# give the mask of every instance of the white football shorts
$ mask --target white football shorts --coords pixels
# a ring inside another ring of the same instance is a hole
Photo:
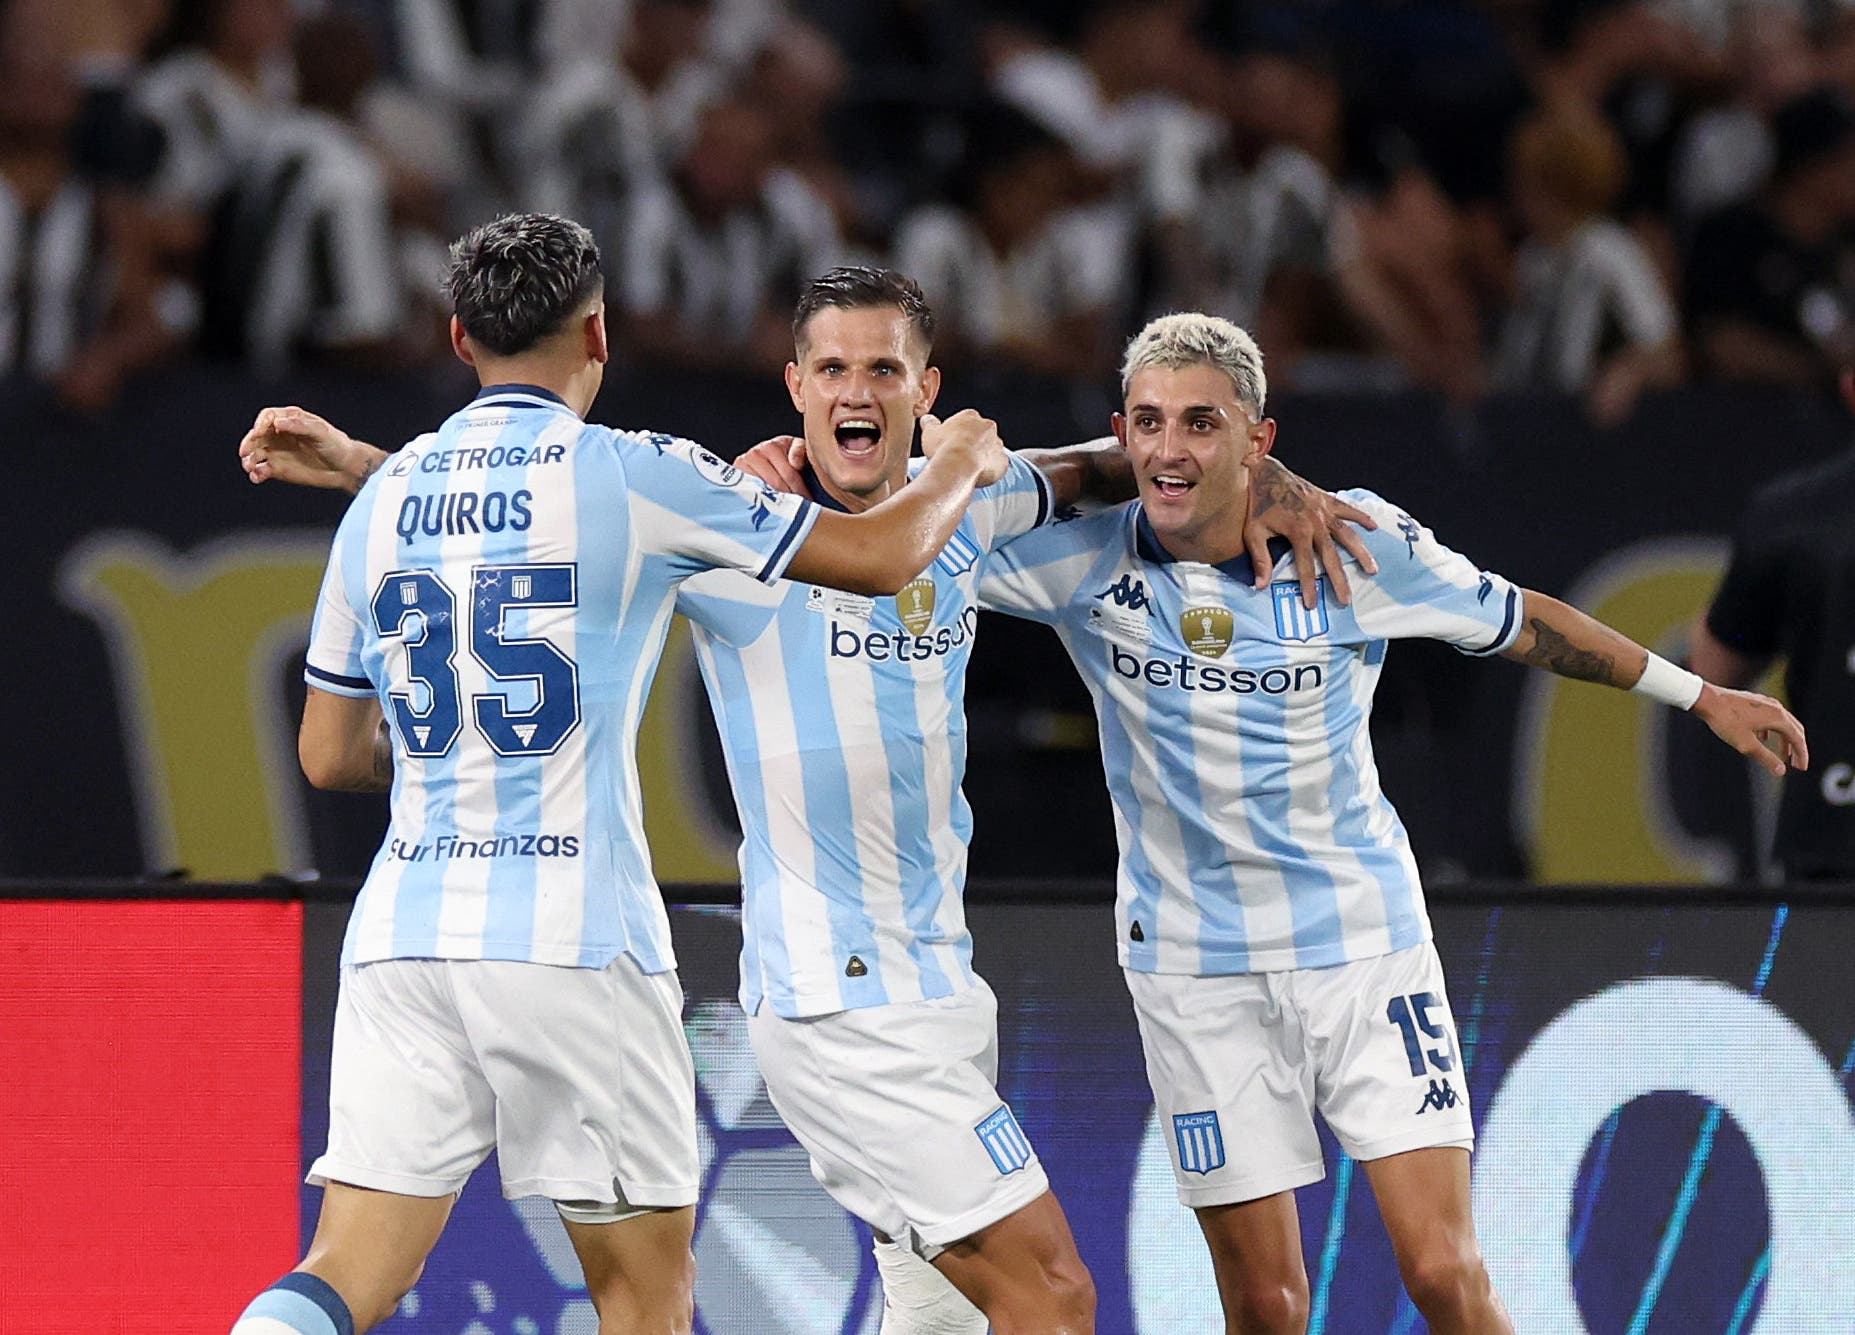
[[[811,1158],[813,1176],[838,1203],[877,1231],[928,1258],[1035,1201],[1050,1188],[1045,1171],[1011,1111],[997,1092],[997,1001],[989,986],[982,982],[945,998],[893,1003],[804,1018],[781,1018],[766,1004],[749,1021],[750,1036],[772,1103]]]
[[[1190,976],[1124,971],[1135,1007],[1149,1076],[1183,1204],[1195,1208],[1257,1199],[1322,1180],[1325,1167],[1312,1114],[1319,1112],[1348,1156],[1364,1162],[1424,1147],[1473,1147],[1473,1129],[1457,1037],[1435,948],[1428,942],[1388,955],[1326,968],[1218,976]]]
[[[329,1144],[308,1175],[313,1184],[338,1183],[433,1198],[456,1193],[492,1149],[497,1150],[505,1197],[542,1196],[563,1204],[567,1217],[600,1223],[649,1209],[694,1204],[698,1183],[693,1066],[681,1023],[682,991],[674,971],[646,974],[622,954],[603,970],[490,960],[396,959],[343,968],[331,1056]]]

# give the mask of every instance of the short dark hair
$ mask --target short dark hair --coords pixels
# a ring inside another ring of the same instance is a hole
[[[452,245],[447,285],[455,313],[467,335],[497,355],[510,356],[525,352],[560,329],[587,300],[603,289],[603,277],[597,245],[588,228],[567,219],[543,213],[506,214],[472,229]]]
[[[920,287],[912,278],[892,270],[868,266],[840,266],[826,272],[807,285],[796,306],[792,325],[795,344],[803,344],[807,325],[818,312],[826,308],[850,310],[883,307],[896,307],[906,316],[913,331],[928,348],[932,346],[935,324],[933,312]]]

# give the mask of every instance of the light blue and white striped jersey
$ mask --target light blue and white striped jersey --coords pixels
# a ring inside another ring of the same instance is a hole
[[[1046,521],[1052,508],[1048,484],[1035,467],[1014,456],[1005,478],[976,492],[963,521],[934,564],[897,596],[872,599],[790,582],[765,586],[721,570],[686,582],[676,604],[694,625],[698,657],[720,732],[743,833],[740,861],[744,904],[741,1004],[752,1015],[763,1001],[790,1018],[951,994],[972,986],[971,945],[962,903],[971,815],[960,787],[966,760],[964,684],[977,623],[976,585],[997,545]],[[813,482],[820,505],[837,504]]]
[[[645,845],[635,754],[636,731],[680,585],[692,575],[722,566],[777,581],[816,518],[818,508],[802,498],[780,496],[686,440],[587,424],[546,390],[498,385],[392,457],[366,484],[338,528],[312,631],[305,678],[317,689],[358,698],[377,694],[395,737],[390,827],[349,921],[344,963],[396,958],[490,958],[598,968],[625,952],[647,973],[674,967],[667,920]]]
[[[1352,568],[1353,607],[1339,606],[1322,583],[1319,609],[1305,610],[1288,561],[1279,558],[1270,587],[1257,592],[1247,556],[1216,566],[1174,560],[1159,544],[1137,501],[1028,535],[997,553],[980,587],[982,604],[1053,623],[1094,698],[1119,847],[1117,915],[1121,963],[1137,971],[1207,975],[1320,967],[1386,954],[1430,939],[1430,927],[1406,831],[1379,786],[1367,722],[1389,638],[1437,638],[1475,655],[1509,648],[1521,628],[1521,591],[1444,547],[1413,519],[1368,491],[1339,494],[1380,522],[1379,530],[1362,534],[1381,567],[1376,577]]]

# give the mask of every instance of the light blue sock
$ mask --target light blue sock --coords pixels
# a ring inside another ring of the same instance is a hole
[[[231,1335],[354,1335],[355,1327],[347,1304],[332,1287],[317,1276],[300,1271],[287,1274],[253,1300],[234,1325]]]

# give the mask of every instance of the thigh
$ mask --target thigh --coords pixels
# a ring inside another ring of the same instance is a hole
[[[1004,1218],[1047,1192],[1049,1180],[1022,1130],[995,1088],[996,1000],[983,984],[946,998],[873,1007],[802,1019],[781,1018],[764,1005],[748,1026],[773,1105],[811,1157],[815,1177],[838,1202],[878,1231],[927,1256]]]
[[[1433,946],[1427,943],[1388,955],[1327,969],[1298,971],[1292,978],[1293,994],[1316,1066],[1319,1108],[1343,1149],[1356,1160],[1367,1161],[1416,1149],[1472,1146],[1473,1128],[1454,1021],[1450,1011],[1440,964]]]
[[[620,1221],[595,1224],[562,1219],[580,1262],[591,1294],[597,1295],[602,1323],[616,1329],[648,1329],[644,1318],[693,1304],[694,1267],[691,1252],[695,1219],[694,1207],[649,1211]]]
[[[1139,1027],[1148,1073],[1182,1203],[1194,1208],[1260,1199],[1320,1180],[1325,1171],[1313,1118],[1314,1088],[1295,1014],[1279,1004],[1277,975],[1188,976],[1125,972]]]
[[[1429,1255],[1455,1255],[1477,1250],[1471,1199],[1469,1152],[1459,1148],[1425,1148],[1377,1159],[1363,1164],[1401,1269],[1408,1273],[1419,1258]]]
[[[310,1170],[311,1183],[339,1182],[408,1196],[447,1197],[455,1193],[495,1145],[495,1104],[444,975],[444,961],[386,960],[343,970],[331,1051],[329,1145]]]
[[[673,972],[645,974],[625,955],[601,970],[501,961],[459,961],[453,966],[460,1008],[495,1097],[498,1153],[506,1196],[540,1196],[585,1207],[621,1204],[627,1209],[684,1207],[695,1203],[698,1177],[693,1068],[681,1024],[682,992]]]
[[[400,1298],[414,1285],[451,1212],[455,1196],[419,1197],[361,1188],[331,1181],[325,1190],[316,1230],[301,1268],[325,1280],[339,1293],[357,1320],[370,1324],[390,1314]]]
[[[1254,1295],[1273,1290],[1305,1295],[1307,1284],[1297,1205],[1292,1191],[1233,1204],[1197,1208],[1195,1214],[1211,1253],[1220,1296],[1227,1312],[1238,1312],[1256,1306]]]

